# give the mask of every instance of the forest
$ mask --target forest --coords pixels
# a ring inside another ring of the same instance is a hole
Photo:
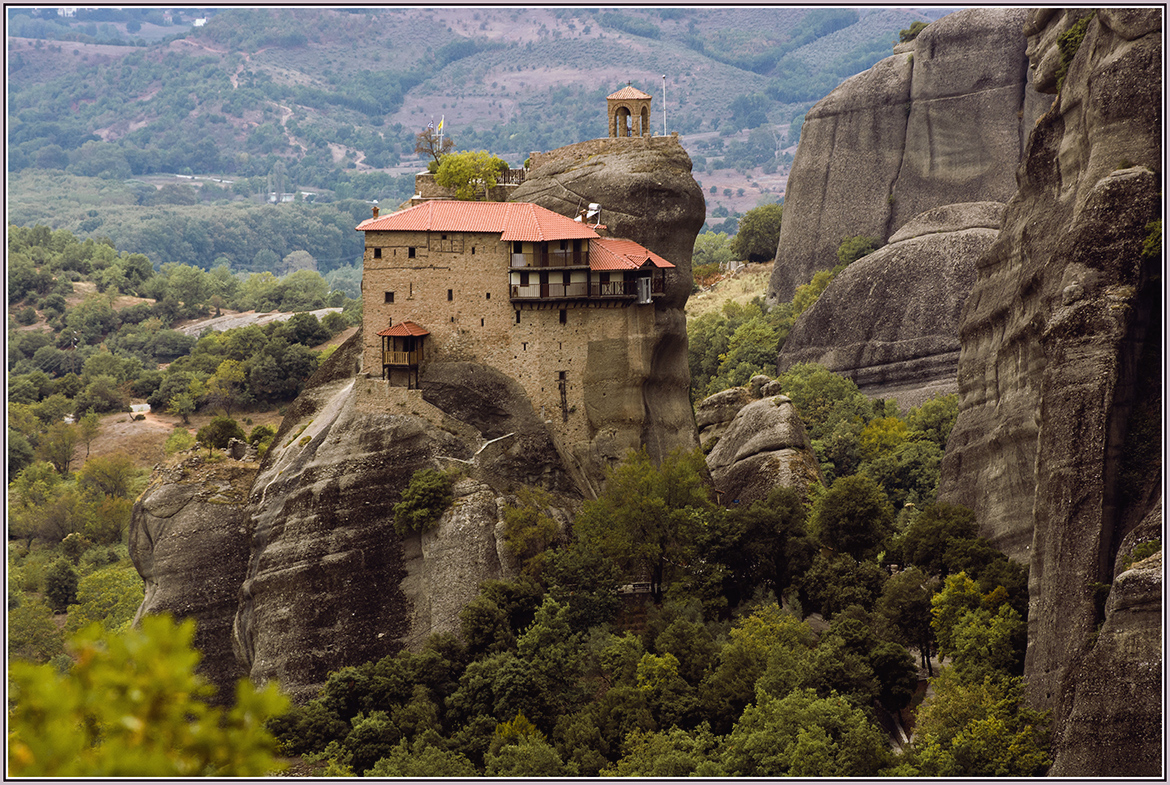
[[[28,774],[269,773],[296,759],[325,776],[1034,776],[1049,765],[1046,717],[1023,706],[1021,683],[1027,612],[1027,572],[978,536],[971,511],[935,502],[939,461],[958,408],[954,395],[903,412],[891,401],[870,401],[849,381],[815,365],[798,365],[778,378],[806,425],[826,483],[779,491],[747,507],[716,505],[701,452],[675,454],[658,466],[638,452],[612,470],[602,496],[581,506],[567,531],[555,524],[556,499],[534,487],[514,494],[505,513],[505,543],[523,567],[515,579],[489,582],[459,616],[459,634],[437,635],[410,651],[332,673],[317,698],[295,707],[274,690],[242,685],[233,709],[215,707],[195,673],[190,626],[162,618],[130,626],[144,591],[125,545],[131,507],[148,474],[127,455],[81,456],[107,416],[140,399],[181,418],[212,415],[196,433],[176,427],[165,452],[217,459],[230,437],[252,443],[262,455],[276,429],[250,423],[252,413],[289,403],[328,352],[313,349],[361,319],[357,269],[339,268],[323,278],[304,250],[280,260],[284,276],[168,263],[155,270],[145,256],[43,226],[9,226],[9,643],[16,710],[10,716],[10,768]],[[771,312],[759,301],[694,320],[691,339],[696,398],[742,383],[768,365],[786,328],[828,282],[813,281]],[[150,725],[172,748],[109,730],[61,749],[44,747],[52,722],[111,728],[107,708],[85,703],[83,683],[122,696],[108,706],[134,715],[163,702],[180,707]],[[406,536],[431,526],[451,503],[452,473],[419,471],[393,508],[396,529]],[[695,261],[750,256],[759,232],[773,245],[783,211],[778,204],[745,215],[741,236],[699,236]],[[244,308],[301,312],[283,322],[191,336],[174,329],[185,320]],[[216,727],[232,729],[231,742],[209,742],[187,717],[218,716]],[[840,268],[874,248],[865,238],[848,238],[839,251]],[[153,651],[168,678],[139,670],[133,651]],[[176,744],[217,751],[182,761],[172,753]],[[623,592],[633,575],[648,581],[649,594]],[[924,700],[922,671],[931,675],[932,696]],[[304,311],[332,307],[323,321]]]

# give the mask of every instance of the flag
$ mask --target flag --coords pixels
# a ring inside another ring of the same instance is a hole
[[[445,117],[446,116],[443,116],[440,121],[438,127],[438,133],[442,133]]]
[[[434,131],[435,129],[435,125],[434,127],[433,119],[432,121],[428,123],[427,130]]]

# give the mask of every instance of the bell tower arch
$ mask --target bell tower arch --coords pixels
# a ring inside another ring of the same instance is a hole
[[[650,113],[651,95],[632,87],[632,82],[625,87],[607,97],[608,134],[610,138],[623,138],[640,136],[647,137],[652,135],[650,124]]]

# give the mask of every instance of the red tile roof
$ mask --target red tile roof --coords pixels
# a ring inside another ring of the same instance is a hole
[[[367,219],[356,227],[359,231],[419,231],[499,233],[502,241],[527,241],[534,242],[569,239],[595,239],[598,235],[588,225],[568,218],[534,204],[519,202],[478,202],[451,200],[430,200],[419,205],[376,218]]]
[[[675,265],[633,241],[619,238],[599,238],[589,243],[589,262],[591,270],[619,270],[638,269],[648,264],[658,268],[674,268]]]
[[[412,321],[404,321],[387,329],[377,333],[378,336],[387,337],[416,337],[429,335],[429,332]]]
[[[638,89],[631,86],[627,86],[614,93],[607,96],[607,99],[621,100],[638,99],[650,99],[650,95]]]

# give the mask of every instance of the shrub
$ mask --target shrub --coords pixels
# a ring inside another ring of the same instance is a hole
[[[402,493],[402,500],[394,506],[395,528],[400,535],[405,537],[412,532],[422,531],[434,524],[451,503],[453,499],[451,477],[444,473],[431,469],[421,469],[414,473],[408,486]]]
[[[881,241],[875,238],[863,236],[844,237],[838,248],[837,253],[839,263],[845,265],[849,264],[881,247]]]
[[[50,607],[57,613],[62,613],[66,611],[68,606],[76,602],[78,583],[78,574],[67,557],[61,557],[52,566],[45,576],[45,597]]]
[[[209,449],[213,447],[221,449],[227,447],[231,439],[235,438],[242,441],[246,439],[246,435],[238,424],[233,418],[225,416],[216,416],[210,423],[199,430],[196,435],[196,440],[200,443],[208,445]]]
[[[178,452],[189,450],[196,445],[196,439],[187,429],[177,429],[168,437],[164,445],[164,450],[167,455],[172,455]]]

